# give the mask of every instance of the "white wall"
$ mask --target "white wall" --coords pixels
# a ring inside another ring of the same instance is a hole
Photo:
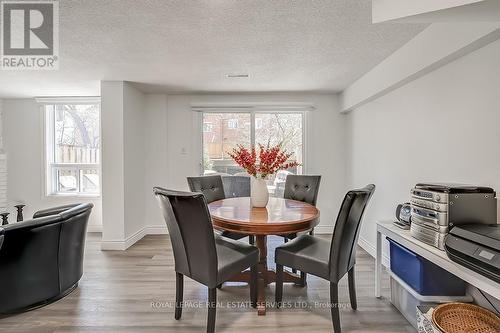
[[[89,222],[89,230],[99,230],[101,225],[101,198],[96,198],[49,196],[45,196],[45,175],[43,137],[43,113],[34,99],[3,99],[3,134],[4,148],[8,158],[8,188],[7,192],[9,209],[11,213],[9,221],[15,221],[16,214],[13,205],[21,202],[26,204],[24,219],[30,218],[35,211],[46,208],[77,202],[92,202],[94,206]]]
[[[152,190],[154,186],[168,187],[168,163],[169,159],[168,152],[167,125],[167,95],[146,95],[146,105],[143,118],[145,129],[144,133],[146,145],[145,150],[145,157],[144,161],[146,170],[143,190],[144,210],[145,208],[144,217],[145,225],[148,226],[148,232],[153,233],[164,232],[166,226]]]
[[[432,0],[421,0],[417,1],[409,0],[372,0],[372,12],[373,22],[376,23],[392,20],[404,17],[413,16],[428,13],[433,13],[441,11],[445,11],[448,9],[484,1],[485,0],[442,0],[438,1]]]
[[[3,117],[2,112],[3,106],[3,102],[0,98],[0,211],[6,211],[8,207],[7,198],[7,184],[8,186],[7,177],[7,165],[6,156],[4,152],[3,140],[2,127],[2,119]]]
[[[124,179],[124,151],[123,98],[123,82],[117,81],[111,82],[101,82],[101,124],[102,150],[101,154],[102,172],[102,184],[101,188],[103,211],[103,241],[110,242],[115,242],[118,247],[124,247],[125,231],[125,207],[124,190],[125,186]]]
[[[365,104],[431,72],[451,62],[500,38],[500,22],[460,22],[458,23],[436,23],[432,24],[349,86],[341,94],[343,111],[349,111],[360,107]]]
[[[312,94],[300,94],[204,95],[188,95],[148,96],[149,107],[145,109],[147,129],[145,134],[148,144],[146,148],[147,161],[146,166],[147,174],[146,187],[146,218],[150,232],[158,232],[165,229],[165,224],[151,194],[152,186],[158,185],[173,189],[188,190],[186,176],[199,175],[201,154],[201,120],[198,113],[191,111],[191,103],[274,103],[301,102],[314,104],[316,109],[307,114],[306,145],[306,173],[323,175],[318,202],[321,213],[321,227],[317,228],[318,232],[331,232],[341,202],[347,188],[345,116],[340,114],[338,98],[334,95]],[[166,101],[166,113],[162,110]]]
[[[381,219],[393,219],[396,205],[409,199],[409,190],[415,183],[426,181],[459,182],[491,186],[500,192],[500,41],[496,41],[389,93],[357,109],[349,114],[351,184],[358,187],[370,182],[375,183],[377,188],[363,225],[361,241],[373,251],[375,243],[375,221]]]
[[[143,229],[145,224],[144,215],[145,203],[143,190],[146,171],[145,156],[146,141],[144,135],[149,129],[145,127],[144,115],[145,105],[145,98],[142,92],[131,86],[129,83],[125,82],[123,87],[124,137],[124,178],[125,230],[125,238],[130,237]]]
[[[146,150],[147,144],[146,134],[149,130],[146,126],[145,116],[147,107],[145,95],[133,87],[130,83],[121,81],[102,81],[101,86],[101,103],[102,143],[102,169],[103,227],[102,248],[108,250],[124,250],[144,236],[145,228],[145,206],[146,201],[144,190],[146,175],[149,171],[146,168]]]

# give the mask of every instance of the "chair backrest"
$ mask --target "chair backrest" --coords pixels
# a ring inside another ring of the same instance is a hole
[[[34,219],[42,217],[50,216],[59,214],[81,205],[82,204],[74,203],[76,204],[71,204],[54,207],[42,210],[40,210],[34,213],[33,218]]]
[[[305,202],[315,206],[317,201],[321,178],[321,176],[311,175],[288,175],[285,182],[284,199],[290,199]]]
[[[187,177],[188,185],[191,192],[196,192],[203,193],[208,204],[214,201],[220,200],[225,198],[224,188],[221,175],[215,175],[213,176],[205,176],[191,177]]]
[[[217,258],[214,233],[205,197],[201,193],[181,192],[155,187],[153,191],[158,200],[161,209],[166,222],[173,249],[176,272],[183,274],[205,285],[215,285],[217,276]]]
[[[340,209],[336,222],[331,244],[330,261],[330,281],[337,282],[354,266],[355,262],[357,243],[361,226],[363,214],[368,203],[375,190],[375,185],[371,184],[361,189],[353,190],[349,191],[345,196]]]
[[[250,197],[251,190],[250,183],[251,178],[248,176],[223,176],[222,179],[225,195],[226,198],[245,197]]]

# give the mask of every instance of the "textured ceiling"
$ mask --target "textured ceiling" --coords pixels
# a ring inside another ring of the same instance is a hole
[[[299,91],[340,91],[397,49],[426,27],[421,24],[371,23],[371,0],[305,0],[299,1],[273,0],[212,0],[208,1],[126,0],[60,0],[60,69],[56,71],[0,71],[0,97],[64,96],[99,95],[99,80],[124,80],[136,82],[144,91],[193,92]],[[249,73],[249,78],[226,78],[227,73]]]

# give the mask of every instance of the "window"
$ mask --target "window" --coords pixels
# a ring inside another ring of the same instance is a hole
[[[209,133],[213,131],[213,124],[209,122],[204,122],[203,125],[203,132],[205,133]]]
[[[262,118],[256,118],[255,121],[255,128],[257,129],[261,129],[263,125],[263,123]]]
[[[237,129],[238,127],[238,119],[229,119],[228,122],[228,128],[231,129]]]
[[[220,172],[234,174],[243,171],[230,157],[227,153],[230,152],[240,144],[250,147],[251,141],[251,115],[247,113],[203,113],[203,124],[209,123],[213,124],[212,131],[203,133],[203,163],[204,173],[211,173]],[[229,128],[229,124],[235,122],[239,123],[241,127],[236,130]]]
[[[47,176],[47,194],[79,194],[100,195],[100,105],[98,101],[94,101],[80,104],[44,104],[45,121]]]
[[[281,196],[283,192],[287,174],[303,174],[304,134],[303,128],[304,122],[304,112],[267,112],[253,111],[235,113],[225,112],[203,112],[203,174],[218,173],[236,174],[244,171],[231,159],[227,153],[240,144],[248,147],[259,144],[270,145],[282,144],[285,150],[293,154],[291,158],[300,162],[301,166],[281,171],[276,175],[267,179],[268,187],[271,195]],[[213,124],[213,131],[209,132],[204,130],[207,123]]]

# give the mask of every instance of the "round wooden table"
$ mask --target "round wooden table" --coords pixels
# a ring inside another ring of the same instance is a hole
[[[258,302],[257,306],[259,315],[265,315],[266,309],[265,287],[276,280],[275,270],[267,269],[267,235],[286,235],[309,230],[313,228],[318,224],[320,214],[318,208],[303,202],[280,198],[270,198],[268,204],[265,208],[258,208],[252,207],[249,197],[225,199],[213,202],[208,205],[214,227],[219,230],[223,230],[248,235],[255,235],[256,245],[259,249],[260,253],[259,265]],[[301,284],[300,276],[284,271],[283,282]],[[250,282],[250,274],[248,270],[234,277],[229,281]]]

